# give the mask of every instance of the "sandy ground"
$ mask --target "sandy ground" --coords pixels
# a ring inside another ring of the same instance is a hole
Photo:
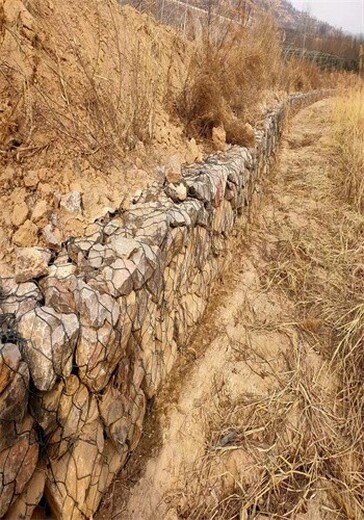
[[[283,145],[276,171],[271,179],[264,180],[252,223],[246,234],[237,233],[233,268],[217,289],[212,303],[192,343],[182,357],[173,377],[158,396],[153,406],[141,444],[128,467],[120,475],[97,517],[134,520],[226,518],[217,506],[222,499],[236,492],[236,487],[247,489],[254,488],[269,464],[278,454],[270,441],[281,427],[285,443],[294,445],[296,432],[305,427],[300,422],[304,399],[287,399],[291,404],[283,415],[276,408],[276,396],[284,403],[287,395],[299,395],[296,384],[319,396],[321,407],[330,407],[330,395],[335,384],[329,375],[326,362],[297,325],[293,302],[271,283],[276,267],[275,259],[280,246],[279,237],[284,226],[297,232],[307,225],[320,226],[312,217],[318,205],[324,204],[314,180],[317,172],[327,172],[328,162],[325,148],[330,127],[331,100],[323,100],[294,116],[288,136]],[[328,520],[340,518],[330,505],[325,491],[317,491],[305,504],[300,513],[290,518],[297,520]],[[268,519],[271,512],[264,498],[254,508],[248,504],[240,513],[242,519],[255,518]],[[255,407],[255,414],[248,413],[250,405]],[[201,501],[204,506],[206,514],[201,516]],[[303,175],[308,182],[299,184]]]

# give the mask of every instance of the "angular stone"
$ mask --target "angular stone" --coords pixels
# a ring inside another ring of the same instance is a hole
[[[213,204],[215,208],[219,207],[221,203],[224,199],[224,196],[226,188],[227,176],[227,172],[221,170],[218,171],[209,171],[208,177],[210,181],[212,186],[213,198]]]
[[[52,390],[45,392],[40,392],[38,391],[36,395],[32,394],[30,396],[30,409],[32,415],[36,421],[42,428],[46,434],[48,434],[54,431],[58,425],[57,420],[57,413],[60,399],[65,385],[64,381],[61,380],[56,382]]]
[[[21,362],[21,355],[19,350],[17,346],[11,343],[3,344],[0,343],[0,395],[14,378],[18,370],[19,366]]]
[[[90,250],[88,256],[88,262],[93,269],[99,269],[104,266],[109,265],[114,262],[116,258],[116,254],[112,247],[108,245],[103,245],[98,243],[93,245]]]
[[[181,250],[186,243],[188,235],[188,230],[185,228],[177,227],[169,231],[168,237],[165,245],[166,253],[166,266],[168,266],[173,259]]]
[[[102,454],[102,462],[101,462],[95,466],[87,496],[86,501],[83,508],[83,512],[86,518],[92,518],[94,511],[97,511],[103,494],[108,488],[116,477],[123,466],[129,453],[129,451],[126,446],[122,453],[117,451],[110,439],[106,439],[103,453]]]
[[[133,322],[132,330],[135,331],[139,330],[142,326],[147,314],[148,302],[151,297],[146,289],[142,288],[141,290],[136,293],[136,313]]]
[[[79,368],[79,375],[81,380],[94,392],[99,392],[105,387],[118,363],[124,354],[125,350],[130,334],[136,310],[135,301],[136,301],[134,292],[125,298],[118,298],[119,317],[117,323],[105,315],[103,323],[98,322],[99,328],[83,325],[81,331],[76,353],[76,361]],[[80,319],[84,322],[84,317]]]
[[[29,311],[34,309],[42,299],[43,297],[39,289],[35,283],[28,282],[26,283],[17,284],[14,279],[1,280],[1,286],[3,294],[3,300],[1,303],[1,309],[3,313],[8,313],[15,314],[16,318],[20,318],[24,314]]]
[[[128,228],[133,231],[134,237],[143,237],[144,241],[148,241],[151,245],[162,245],[169,228],[168,214],[167,212],[169,208],[173,207],[173,203],[171,202],[155,203],[145,203],[137,205],[125,214],[125,223]]]
[[[117,234],[124,236],[127,236],[122,233],[123,231],[123,221],[119,218],[117,218],[112,220],[105,225],[103,229],[103,233],[107,236],[111,236]]]
[[[118,365],[113,381],[113,385],[124,395],[129,397],[134,398],[134,394],[140,390],[142,382],[145,376],[145,373],[142,360],[142,353],[137,341],[133,334],[130,337],[127,345],[125,354]]]
[[[51,210],[46,200],[42,200],[37,202],[34,208],[32,213],[31,220],[40,227],[42,227],[46,226],[50,218],[51,214]]]
[[[154,263],[155,259],[152,254],[152,249],[147,244],[143,249],[141,247],[133,252],[129,260],[134,264],[135,268],[132,273],[133,286],[134,290],[138,290],[142,288],[146,281],[152,276],[154,268]],[[149,257],[147,257],[145,251],[149,251]]]
[[[186,226],[190,228],[192,223],[191,224],[191,220],[187,211],[180,207],[176,207],[176,209],[169,212],[170,214],[170,221],[171,227],[181,227]]]
[[[232,230],[234,224],[235,218],[234,212],[231,205],[228,201],[224,200],[220,207],[215,210],[212,227],[216,233],[222,233],[226,235]]]
[[[48,274],[48,266],[51,256],[50,252],[43,249],[32,247],[26,248],[18,248],[16,254],[16,273],[15,278],[17,282],[26,282]]]
[[[26,220],[28,216],[29,212],[29,210],[27,205],[25,201],[23,201],[18,204],[15,205],[11,217],[13,225],[17,227],[21,226]]]
[[[47,246],[52,249],[57,249],[61,246],[63,239],[61,231],[55,227],[51,224],[48,224],[44,226],[42,230],[42,234],[45,240]]]
[[[197,177],[199,178],[188,178],[185,180],[188,190],[188,196],[195,198],[206,203],[211,203],[213,199],[212,187],[208,180],[207,174],[203,173]]]
[[[77,270],[76,266],[68,261],[68,256],[63,257],[61,254],[55,261],[53,265],[49,267],[49,277],[53,277],[59,280],[64,280],[71,276],[75,274]]]
[[[181,183],[176,185],[172,184],[168,184],[165,189],[165,193],[175,202],[177,203],[186,200],[187,196],[187,189],[185,185]]]
[[[80,281],[78,285],[78,290],[74,293],[75,302],[80,318],[81,325],[89,326],[96,329],[102,327],[106,321],[114,327],[117,325],[120,315],[120,308],[117,302],[110,296],[106,294],[100,294],[94,289],[83,282]]]
[[[145,413],[146,405],[146,401],[144,393],[140,390],[133,390],[132,395],[128,396],[123,395],[117,388],[110,386],[107,391],[102,397],[99,407],[101,416],[106,427],[106,430],[116,449],[119,453],[123,453],[124,449],[133,450],[136,446],[140,438],[142,430],[142,425]]]
[[[79,281],[74,274],[70,274],[68,277],[59,279],[57,276],[49,276],[42,280],[40,284],[42,288],[45,301],[45,304],[60,313],[74,313],[78,311],[75,299],[75,294],[78,288]]]
[[[48,476],[45,489],[45,495],[48,503],[56,518],[63,520],[80,520],[84,518],[84,514],[87,510],[86,505],[86,499],[95,473],[100,475],[100,470],[103,464],[104,438],[102,425],[99,417],[96,399],[92,397],[88,410],[86,422],[76,437],[70,445],[69,449],[61,458],[51,461],[51,466],[48,471]],[[93,516],[88,513],[87,518]]]
[[[168,183],[177,184],[181,183],[182,177],[182,171],[180,158],[176,155],[172,155],[168,160],[165,165],[164,170],[165,179]]]
[[[212,246],[211,234],[204,228],[199,227],[194,230],[194,239],[195,259],[195,263],[198,270],[203,271],[210,258],[212,254],[211,250]]]
[[[22,225],[15,233],[12,238],[14,244],[20,247],[29,247],[34,245],[37,241],[38,227],[33,223],[29,220],[26,220]]]
[[[195,200],[187,200],[182,204],[178,207],[183,211],[185,211],[188,215],[192,226],[196,226],[197,223],[202,214],[205,210],[204,206],[201,201]]]
[[[130,258],[133,253],[137,252],[140,247],[140,243],[135,240],[118,235],[119,236],[112,236],[109,241],[109,245],[116,255],[116,257],[121,257],[126,259]]]
[[[38,458],[39,451],[39,447],[33,427],[33,419],[27,415],[18,430],[15,443],[11,446],[0,452],[0,480],[1,484],[0,501],[0,517],[3,517],[12,502],[16,496],[21,494],[34,472]]]
[[[48,439],[48,453],[51,458],[57,459],[63,456],[70,448],[73,441],[79,434],[86,423],[91,403],[91,397],[87,388],[79,379],[76,375],[72,374],[65,380],[59,402],[57,412],[57,428]]]
[[[100,414],[105,425],[108,435],[114,444],[116,450],[121,452],[127,444],[128,433],[132,425],[130,415],[131,404],[125,395],[124,395],[117,389],[110,385],[102,397],[99,406]]]
[[[1,372],[3,379],[3,387],[0,400],[0,451],[12,445],[17,436],[17,426],[22,420],[26,411],[28,402],[29,376],[29,371],[25,362],[19,360],[19,355],[14,344],[11,346],[7,343],[5,350],[5,356],[9,357],[9,350],[13,349],[11,364],[18,367],[13,374],[7,374],[9,366],[5,365],[5,370],[3,365]]]
[[[101,275],[106,284],[107,289],[109,294],[115,297],[117,297],[130,294],[133,290],[133,277],[136,267],[134,263],[129,260],[118,259],[114,262],[103,269]]]
[[[37,506],[42,498],[45,485],[46,477],[44,469],[36,469],[23,492],[18,496],[7,512],[4,518],[6,520],[16,520],[14,519],[28,520],[32,520],[34,510]]]
[[[82,213],[81,199],[81,195],[79,191],[73,191],[69,193],[62,196],[60,202],[60,207],[62,208],[69,213],[76,215],[81,215]]]
[[[79,323],[76,314],[64,314],[58,313],[49,307],[45,306],[29,312],[22,317],[18,326],[19,331],[27,341],[23,354],[29,365],[30,372],[35,385],[39,390],[46,391],[50,390],[54,385],[57,379],[63,376],[66,377],[71,373],[72,367],[72,358],[79,333]]]

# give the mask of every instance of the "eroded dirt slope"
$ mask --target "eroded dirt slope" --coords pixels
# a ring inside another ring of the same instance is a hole
[[[200,155],[196,143],[192,148],[183,135],[183,128],[169,117],[166,96],[172,97],[182,86],[185,80],[190,54],[189,47],[172,30],[159,26],[151,19],[129,7],[121,8],[117,1],[45,0],[1,0],[0,5],[0,173],[0,261],[11,259],[14,246],[52,245],[48,239],[51,231],[59,242],[72,236],[84,235],[86,226],[96,218],[104,215],[108,208],[116,209],[138,189],[142,188],[159,178],[155,167],[177,152],[182,162],[193,162]],[[79,193],[78,201],[60,207],[60,197],[74,191]],[[50,225],[47,235],[43,232],[45,225]]]
[[[98,517],[130,520],[239,518],[243,520],[281,518],[296,520],[337,520],[342,518],[331,479],[325,476],[324,465],[336,455],[325,444],[335,426],[334,396],[336,391],[336,380],[323,353],[312,339],[313,323],[300,322],[295,311],[296,302],[277,286],[276,279],[283,272],[278,262],[283,235],[299,234],[309,227],[314,237],[325,231],[326,222],[317,219],[318,210],[324,214],[328,201],[323,196],[322,183],[328,183],[329,161],[326,148],[330,129],[333,100],[324,100],[300,112],[293,120],[289,136],[285,141],[274,177],[264,180],[254,216],[247,234],[239,233],[235,240],[232,269],[216,292],[209,310],[193,342],[183,356],[173,377],[157,398],[142,442],[131,462],[115,483]]]

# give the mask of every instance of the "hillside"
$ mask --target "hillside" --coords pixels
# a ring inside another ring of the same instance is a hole
[[[271,12],[274,16],[279,26],[286,29],[293,30],[299,30],[308,20],[315,30],[323,31],[327,33],[336,31],[334,28],[325,22],[316,19],[297,9],[288,0],[223,0],[219,1],[213,0],[155,0],[151,2],[148,0],[120,0],[121,4],[130,4],[141,10],[145,10],[155,8],[158,18],[167,18],[173,11],[183,19],[183,15],[186,10],[190,11],[194,9],[199,10],[209,11],[222,17],[235,18],[243,16],[253,17],[264,12]]]
[[[0,202],[2,209],[0,216],[0,261],[12,258],[14,246],[46,245],[53,248],[70,236],[82,235],[89,223],[110,209],[115,210],[136,191],[157,179],[156,166],[178,151],[183,161],[194,161],[200,153],[184,139],[182,126],[172,121],[166,109],[165,98],[168,87],[170,95],[184,83],[190,52],[187,45],[169,29],[161,27],[128,6],[121,8],[113,1],[106,2],[73,0],[58,2],[40,0],[35,3],[19,0],[5,0],[0,6],[0,61],[2,73],[0,77]]]

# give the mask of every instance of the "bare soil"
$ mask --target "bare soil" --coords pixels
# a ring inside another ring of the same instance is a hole
[[[145,431],[140,445],[112,488],[96,518],[139,520],[218,519],[232,518],[264,520],[283,517],[295,520],[331,520],[344,518],[337,507],[330,476],[322,477],[315,464],[316,443],[313,432],[319,431],[323,438],[333,425],[335,395],[337,383],[323,349],[314,341],[311,332],[318,324],[297,320],[296,302],[275,283],[282,235],[285,229],[298,234],[309,226],[318,237],[328,224],[313,216],[329,202],[322,197],[320,184],[330,170],[327,142],[330,134],[332,99],[327,99],[303,110],[294,117],[273,177],[263,180],[248,230],[239,232],[234,240],[232,268],[216,289],[210,306],[189,348],[183,353],[173,375],[152,404]]]
[[[60,2],[49,0],[30,2],[23,0],[0,0],[0,7],[0,148],[0,265],[4,275],[5,267],[1,262],[11,264],[15,246],[46,245],[42,235],[42,228],[50,222],[60,233],[60,240],[83,235],[88,223],[127,202],[136,190],[142,189],[161,177],[157,168],[172,155],[178,154],[182,162],[193,162],[201,152],[195,146],[191,148],[181,125],[170,117],[167,104],[184,83],[192,48],[170,29],[159,26],[150,18],[127,6],[122,9],[116,0],[97,1],[67,0]],[[58,211],[59,198],[71,191],[79,191],[82,199],[82,212],[75,214]],[[43,215],[33,215],[38,202],[44,203]],[[22,234],[16,233],[26,221]]]

